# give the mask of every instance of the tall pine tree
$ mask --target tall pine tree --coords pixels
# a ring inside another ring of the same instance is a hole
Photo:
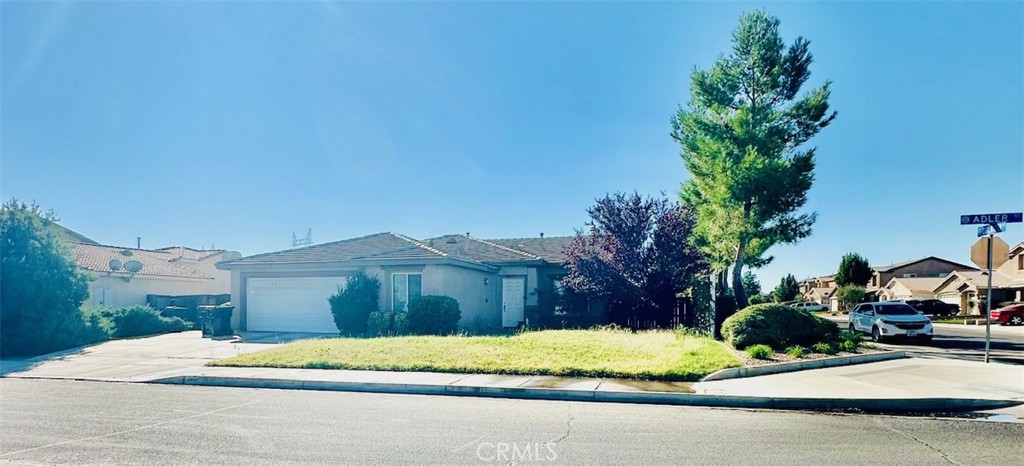
[[[800,212],[812,183],[816,149],[804,145],[820,130],[832,122],[836,114],[829,111],[830,85],[828,81],[805,94],[797,95],[810,76],[809,67],[812,61],[807,39],[798,38],[787,48],[779,33],[779,20],[763,10],[743,14],[733,34],[733,48],[729,55],[721,56],[710,69],[694,71],[691,75],[691,98],[688,106],[680,109],[673,119],[672,137],[681,145],[681,153],[691,177],[682,187],[680,196],[684,204],[695,206],[697,214],[696,242],[705,252],[718,276],[715,282],[723,286],[730,266],[734,294],[738,309],[747,306],[747,296],[741,279],[745,265],[756,267],[772,260],[764,255],[774,244],[795,242],[809,235],[817,214]]]

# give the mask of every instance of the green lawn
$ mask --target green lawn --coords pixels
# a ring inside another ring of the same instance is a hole
[[[544,375],[633,378],[658,380],[693,381],[722,368],[740,366],[740,361],[721,343],[710,339],[678,334],[671,331],[650,331],[635,333],[618,330],[548,330],[525,332],[510,336],[415,336],[363,339],[357,338],[333,338],[305,340],[262,351],[216,361],[210,364],[220,366],[343,369]]]

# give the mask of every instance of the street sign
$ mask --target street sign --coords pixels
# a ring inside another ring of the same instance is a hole
[[[1017,212],[1015,213],[1003,213],[975,214],[961,215],[960,217],[961,225],[994,224],[1001,223],[1020,223],[1024,222],[1024,213]]]
[[[996,233],[1001,233],[1006,231],[1007,225],[1004,221],[1003,223],[990,224],[982,225],[977,228],[977,236],[980,237]]]
[[[972,262],[982,269],[990,269],[987,263],[988,253],[988,245],[989,237],[984,237],[979,239],[971,248],[971,258]],[[991,237],[992,243],[992,269],[997,268],[1008,260],[1009,252],[1008,244],[999,237]]]
[[[1008,261],[1009,247],[1003,240],[995,236],[996,233],[1005,232],[1007,223],[1024,223],[1024,212],[1010,213],[970,214],[960,216],[961,225],[983,225],[977,228],[979,239],[971,248],[971,260],[982,269],[987,269],[988,284],[986,288],[986,308],[985,317],[986,329],[984,362],[989,364],[990,358],[991,326],[992,292],[992,281],[993,269],[997,268]]]

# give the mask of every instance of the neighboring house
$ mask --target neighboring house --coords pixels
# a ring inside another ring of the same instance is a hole
[[[210,288],[210,292],[205,294],[230,294],[230,271],[220,269],[216,267],[217,262],[237,259],[242,256],[237,252],[220,249],[196,249],[180,246],[160,248],[155,251],[172,255],[171,261],[180,263],[212,277],[214,281]]]
[[[835,300],[835,295],[837,290],[837,286],[835,280],[835,274],[805,279],[800,282],[800,292],[806,301],[814,301],[827,306],[834,311],[838,309],[838,301]]]
[[[222,295],[230,294],[230,272],[218,269],[215,264],[220,261],[237,259],[241,256],[236,252],[221,250],[200,250],[183,247],[172,247],[154,250],[103,245],[61,225],[57,225],[58,233],[62,240],[71,246],[76,263],[81,269],[89,271],[94,278],[89,284],[89,296],[85,305],[99,307],[118,307],[147,304],[147,295],[177,296]],[[123,265],[130,261],[137,261],[142,265],[137,273],[130,273]],[[117,271],[111,270],[110,263],[115,260],[122,265]]]
[[[835,287],[817,287],[811,289],[808,293],[804,294],[806,301],[813,301],[822,304],[829,305],[830,301],[836,290]]]
[[[877,294],[880,301],[903,299],[934,299],[938,288],[947,280],[947,277],[915,277],[911,278],[893,277],[879,290]]]
[[[987,294],[989,278],[987,271],[973,270],[971,271],[959,271],[951,273],[936,290],[936,297],[946,302],[960,305],[961,312],[968,312],[974,314],[981,314],[984,301]],[[993,305],[1008,301],[1024,302],[1024,241],[1010,249],[1008,260],[997,269],[993,270],[992,279],[992,295]]]
[[[317,245],[256,255],[220,263],[218,267],[231,272],[232,301],[237,306],[232,325],[239,330],[338,333],[326,299],[345,284],[347,278],[359,270],[381,281],[381,293],[379,299],[381,310],[405,311],[410,300],[423,295],[446,295],[458,300],[462,316],[459,327],[470,330],[481,331],[520,326],[537,309],[541,294],[554,290],[565,271],[561,265],[564,247],[572,240],[566,237],[483,240],[464,235],[448,235],[421,241],[400,234],[388,232]]]
[[[89,270],[95,278],[89,285],[90,290],[89,305],[100,307],[116,307],[147,304],[147,295],[181,296],[230,294],[230,274],[225,275],[223,271],[217,270],[219,278],[206,271],[215,268],[215,263],[226,258],[231,259],[239,257],[238,253],[220,250],[212,251],[200,260],[190,260],[162,251],[78,243],[73,245],[76,263],[83,269]],[[112,271],[109,264],[113,259],[123,264],[133,260],[140,262],[142,266],[138,273],[132,274],[123,268],[118,271]]]
[[[808,278],[799,282],[799,294],[806,296],[817,286],[817,278]]]
[[[883,296],[883,288],[892,278],[945,277],[955,271],[977,271],[977,268],[933,256],[882,266],[872,267],[872,276],[866,288],[869,298],[878,299]]]

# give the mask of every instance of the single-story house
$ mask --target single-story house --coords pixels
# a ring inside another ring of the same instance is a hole
[[[218,269],[215,264],[220,261],[238,259],[240,254],[222,249],[205,250],[182,247],[171,247],[155,250],[103,245],[63,226],[57,225],[58,235],[71,246],[75,260],[80,269],[90,271],[94,279],[89,283],[89,296],[85,305],[97,307],[118,307],[147,304],[147,295],[175,296],[225,295],[230,293],[230,272]],[[137,262],[139,269],[133,272],[128,262]],[[111,265],[117,265],[118,269],[112,269]]]
[[[327,299],[344,286],[348,277],[359,271],[377,278],[381,284],[379,303],[381,310],[404,311],[410,300],[423,295],[446,295],[458,300],[462,315],[459,327],[474,331],[485,331],[519,326],[538,308],[541,294],[554,290],[563,275],[564,248],[572,237],[558,237],[486,240],[464,235],[448,235],[420,241],[398,233],[387,232],[322,244],[250,256],[219,263],[217,267],[230,271],[232,300],[236,307],[232,324],[238,330],[331,333],[338,333]]]
[[[95,278],[89,285],[90,294],[87,304],[98,307],[118,307],[147,304],[147,295],[183,296],[190,295],[218,295],[230,293],[230,274],[217,270],[218,277],[210,273],[210,269],[215,270],[215,262],[240,257],[238,253],[223,250],[209,251],[199,260],[184,259],[175,254],[158,250],[150,250],[78,243],[73,245],[75,259],[80,268],[90,271]],[[133,274],[124,266],[130,261],[137,261],[142,267]],[[122,265],[117,271],[111,270],[110,261],[116,261]]]

